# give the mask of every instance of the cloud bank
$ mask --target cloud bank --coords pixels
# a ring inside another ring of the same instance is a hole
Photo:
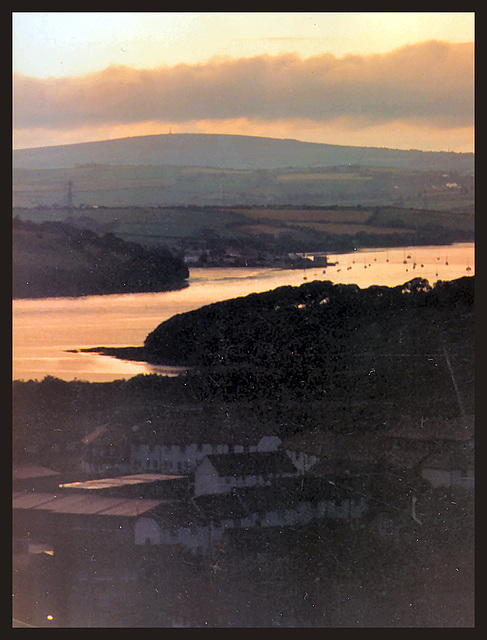
[[[119,125],[158,121],[180,123],[198,120],[222,121],[241,118],[271,122],[301,119],[318,123],[347,119],[356,126],[371,126],[399,122],[439,128],[469,127],[473,125],[474,97],[474,43],[458,44],[433,41],[403,47],[387,53],[364,56],[351,55],[340,58],[326,54],[303,59],[294,54],[266,55],[240,59],[216,59],[204,64],[145,69],[111,67],[96,73],[79,77],[39,79],[15,75],[13,103],[14,127],[18,129],[66,129],[104,124]]]

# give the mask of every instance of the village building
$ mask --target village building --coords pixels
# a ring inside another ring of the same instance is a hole
[[[79,468],[84,474],[130,473],[130,458],[129,435],[123,430],[111,424],[105,424],[97,426],[93,431],[87,433],[81,440],[80,459]]]
[[[276,451],[253,451],[248,453],[237,453],[215,454],[206,456],[196,469],[194,475],[194,495],[227,493],[237,487],[262,486],[277,478],[283,478],[296,476],[298,471],[289,458],[284,452]]]
[[[421,477],[430,483],[430,485],[435,488],[443,487],[447,488],[473,491],[475,480],[473,451],[455,444],[443,443],[442,451],[432,453],[425,458],[421,464]]]
[[[394,428],[389,430],[387,434],[387,440],[392,443],[394,449],[404,448],[407,444],[411,447],[427,451],[418,466],[420,476],[434,488],[445,487],[467,490],[474,490],[474,415],[466,415],[444,420],[437,419],[421,420],[411,429],[411,421],[401,420]]]
[[[191,434],[175,437],[162,433],[150,442],[147,438],[143,437],[137,439],[133,438],[130,447],[130,471],[134,473],[150,472],[180,474],[185,474],[193,472],[199,463],[208,455],[253,452],[276,452],[282,441],[278,436],[268,435],[253,438],[244,434],[229,434],[226,438],[221,436],[212,438],[197,438]]]
[[[149,473],[106,477],[60,484],[58,489],[64,492],[112,497],[139,498],[149,498],[153,499],[166,498],[182,498],[187,496],[189,490],[190,478],[185,475],[173,475]]]
[[[235,488],[229,492],[196,495],[185,512],[165,509],[163,514],[160,508],[142,516],[137,522],[135,532],[135,544],[180,545],[190,550],[206,553],[220,543],[226,534],[255,533],[263,529],[305,525],[316,520],[344,521],[354,526],[367,509],[366,498],[356,496],[346,487],[339,488],[332,483],[319,478],[304,478],[295,476],[282,479],[263,486],[250,486]]]
[[[14,464],[12,470],[12,487],[14,491],[55,491],[60,481],[61,475],[58,471],[51,470],[43,466],[27,463],[29,464]]]
[[[403,415],[388,429],[375,430],[360,434],[314,430],[308,433],[296,435],[284,441],[282,447],[301,473],[328,476],[332,475],[364,476],[373,473],[384,478],[401,477],[412,482],[426,480],[432,487],[443,486],[454,486],[472,490],[474,481],[474,428],[472,415],[446,419],[416,419]]]
[[[331,431],[322,431],[318,428],[309,432],[296,434],[283,442],[282,447],[299,471],[303,474],[311,471],[319,464],[334,468],[335,464],[342,462],[358,462],[375,464],[381,460],[382,452],[373,442],[373,436],[368,434],[338,433]]]
[[[97,544],[103,544],[113,547],[117,545],[133,544],[135,521],[143,514],[164,503],[163,500],[111,497],[64,492],[55,493],[39,492],[13,492],[13,528],[15,538],[27,537],[50,543],[54,546],[71,535],[80,543],[84,540],[97,540]]]

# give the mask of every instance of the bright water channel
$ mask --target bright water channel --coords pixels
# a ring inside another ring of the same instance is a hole
[[[49,375],[65,380],[84,380],[92,382],[103,382],[126,378],[143,373],[178,374],[175,368],[157,367],[144,363],[126,361],[93,353],[68,351],[94,347],[142,346],[146,336],[163,321],[175,315],[218,301],[270,290],[283,285],[298,285],[315,280],[328,280],[334,283],[354,283],[362,288],[374,285],[396,286],[416,277],[424,277],[432,284],[439,280],[450,280],[466,275],[474,275],[474,244],[467,243],[447,246],[412,247],[356,251],[348,254],[329,254],[329,260],[338,264],[327,268],[287,269],[233,268],[196,268],[190,270],[189,287],[173,292],[90,296],[78,298],[56,298],[13,301],[13,379],[42,379]]]

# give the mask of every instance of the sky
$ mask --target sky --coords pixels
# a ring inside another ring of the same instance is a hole
[[[12,12],[13,108],[13,148],[37,147],[160,133],[219,133],[255,135],[333,144],[431,150],[474,151],[474,12],[156,12]]]

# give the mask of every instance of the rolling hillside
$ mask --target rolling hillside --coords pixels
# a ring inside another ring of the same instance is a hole
[[[105,163],[121,165],[188,166],[217,167],[231,169],[270,169],[284,167],[305,167],[354,164],[376,167],[381,166],[429,171],[434,170],[456,171],[470,174],[473,170],[473,153],[428,152],[382,148],[346,146],[304,142],[290,139],[278,139],[238,135],[208,134],[166,134],[134,137],[103,141],[18,150],[13,151],[14,169],[57,169],[73,167],[80,164]]]

